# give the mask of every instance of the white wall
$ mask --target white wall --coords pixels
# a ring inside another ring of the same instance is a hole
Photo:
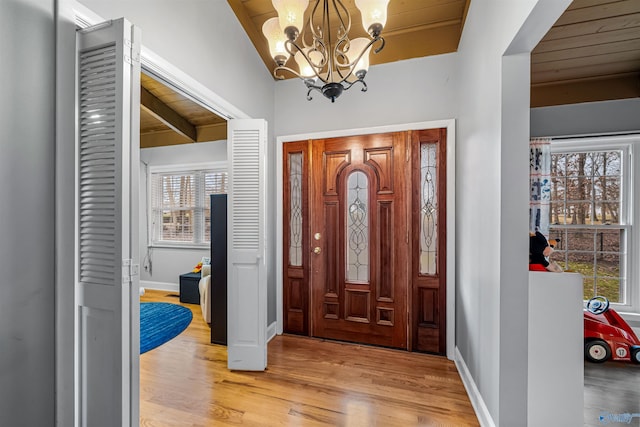
[[[302,81],[295,79],[276,82],[276,104],[275,117],[276,125],[275,134],[279,136],[344,129],[353,129],[386,125],[456,118],[458,113],[457,102],[458,68],[457,54],[450,54],[414,59],[388,64],[372,66],[365,78],[369,88],[367,92],[361,92],[358,85],[345,92],[333,103],[318,92],[312,92],[313,100],[307,102],[306,95],[307,91]]]
[[[142,149],[140,157],[141,163],[140,169],[141,173],[140,181],[141,185],[140,194],[140,250],[141,270],[140,274],[141,286],[150,288],[171,289],[178,289],[179,275],[190,271],[200,261],[203,256],[210,256],[210,248],[201,249],[156,247],[147,251],[148,234],[147,215],[147,182],[146,169],[155,166],[184,165],[208,162],[225,162],[227,158],[227,147],[226,140],[209,142]],[[151,265],[145,258],[148,253]]]
[[[577,104],[535,108],[531,109],[531,136],[535,137],[550,136],[548,137],[563,136],[596,135],[609,133],[640,132],[640,97],[630,99]]]
[[[460,60],[460,87],[456,177],[457,185],[457,301],[457,347],[479,393],[476,407],[487,410],[482,415],[484,422],[507,426],[526,424],[527,408],[527,260],[527,200],[526,196],[528,161],[529,52],[555,21],[570,1],[532,0],[507,1],[497,0],[474,0],[471,4],[459,48]]]
[[[55,356],[54,338],[55,276],[55,193],[55,125],[54,121],[55,101],[55,53],[54,0],[5,0],[0,3],[0,79],[2,86],[0,101],[0,128],[3,132],[0,144],[0,222],[1,226],[0,249],[0,426],[42,426],[53,425],[55,404],[54,390]]]
[[[105,19],[124,17],[142,29],[142,40],[144,46],[184,72],[251,117],[272,120],[273,92],[273,79],[226,1],[221,0],[140,0],[80,0],[80,2]]]

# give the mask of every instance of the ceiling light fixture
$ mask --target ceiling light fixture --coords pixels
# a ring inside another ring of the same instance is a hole
[[[274,71],[274,78],[285,79],[281,72],[288,72],[302,79],[308,89],[307,99],[312,100],[311,93],[315,89],[333,102],[346,90],[359,82],[362,86],[362,91],[367,91],[367,86],[364,79],[369,67],[369,55],[374,43],[380,43],[373,53],[379,53],[384,48],[384,40],[381,36],[387,17],[387,6],[390,0],[355,0],[355,4],[361,13],[363,26],[371,38],[360,37],[350,40],[351,16],[341,0],[271,0],[279,16],[267,20],[262,27],[263,32],[269,43],[270,53],[277,65]],[[292,55],[298,67],[297,71],[286,65]],[[305,9],[309,6],[307,26],[303,28]]]

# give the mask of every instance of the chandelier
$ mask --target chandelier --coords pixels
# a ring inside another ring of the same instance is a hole
[[[261,29],[268,41],[270,52],[277,66],[273,73],[275,78],[284,79],[283,72],[288,72],[302,79],[308,89],[307,99],[312,100],[311,92],[317,90],[333,102],[346,90],[359,83],[362,91],[367,91],[367,86],[364,80],[369,66],[369,55],[373,45],[377,43],[374,53],[380,52],[385,45],[381,33],[386,22],[388,0],[355,0],[355,4],[361,13],[363,26],[371,38],[362,37],[351,40],[348,35],[351,28],[351,15],[341,0],[271,0],[279,16],[267,20]],[[286,65],[292,56],[297,66],[297,70]],[[304,15],[308,5],[307,27],[304,27]]]

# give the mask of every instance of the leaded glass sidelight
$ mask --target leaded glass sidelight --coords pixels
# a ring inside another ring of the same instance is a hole
[[[291,153],[289,156],[289,179],[290,207],[289,205],[290,215],[289,244],[289,265],[294,266],[302,266],[302,153]]]
[[[368,199],[368,193],[369,183],[367,175],[361,171],[354,171],[349,176],[347,180],[347,204],[346,221],[347,245],[346,276],[348,281],[356,281],[365,282],[369,280],[369,248]]]
[[[420,214],[420,260],[419,262],[420,274],[429,275],[437,274],[437,228],[438,224],[437,207],[437,145],[434,143],[423,143],[420,148],[420,183],[421,187]]]

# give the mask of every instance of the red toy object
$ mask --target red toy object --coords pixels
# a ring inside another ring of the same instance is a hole
[[[609,308],[609,302],[605,297],[597,296],[588,301],[584,313],[584,351],[586,360],[597,363],[602,363],[609,359],[617,361],[632,361],[640,364],[640,340],[625,320],[614,310]]]

